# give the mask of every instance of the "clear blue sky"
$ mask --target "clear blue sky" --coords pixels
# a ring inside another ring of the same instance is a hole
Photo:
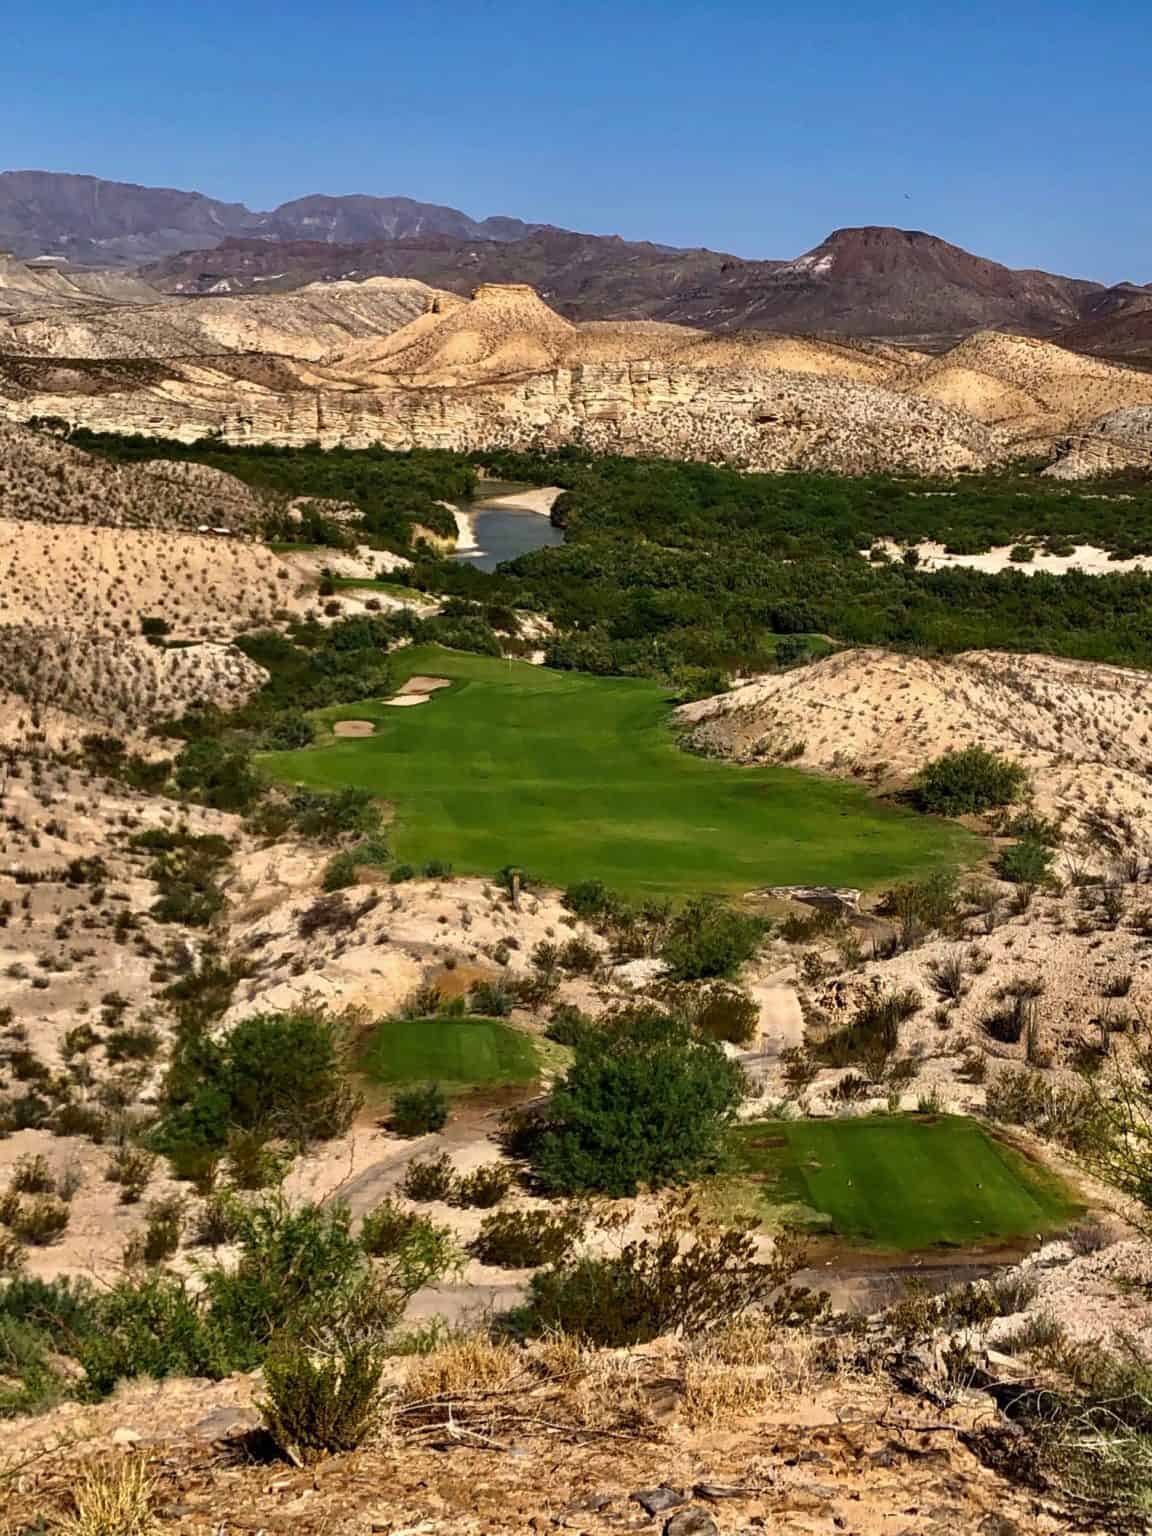
[[[836,226],[873,223],[925,229],[1001,261],[1108,280],[1152,281],[1152,30],[1148,0],[966,4],[777,0],[446,0],[398,5],[388,0],[207,0],[186,4],[10,3],[0,27],[0,167],[63,170],[193,189],[260,208],[309,192],[404,194],[482,215],[501,212],[586,230],[779,258],[800,254]]]

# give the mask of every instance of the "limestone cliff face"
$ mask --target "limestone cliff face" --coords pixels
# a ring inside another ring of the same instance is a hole
[[[1009,441],[1000,431],[948,407],[859,382],[792,372],[678,366],[658,360],[629,360],[565,366],[456,387],[389,384],[381,388],[265,389],[202,365],[170,364],[162,380],[85,393],[24,391],[5,406],[14,419],[53,415],[95,429],[194,439],[212,430],[234,443],[304,444],[471,449],[580,441],[595,449],[739,461],[760,469],[808,468],[858,472],[894,466],[930,473],[984,465],[1006,456]]]

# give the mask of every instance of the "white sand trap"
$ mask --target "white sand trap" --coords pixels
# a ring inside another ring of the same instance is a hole
[[[367,737],[373,735],[375,731],[375,726],[373,722],[364,720],[342,720],[334,723],[332,729],[334,735],[338,737]]]
[[[416,675],[406,681],[398,691],[398,695],[410,695],[414,694],[425,695],[442,688],[450,686],[450,679],[432,676]]]
[[[426,694],[399,694],[383,701],[387,705],[393,707],[408,707],[426,704],[429,700]]]

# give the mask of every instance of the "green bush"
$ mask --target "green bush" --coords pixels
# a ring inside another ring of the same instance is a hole
[[[672,918],[660,954],[674,980],[697,980],[731,975],[755,953],[766,929],[764,919],[737,910],[710,898],[701,898],[690,902]]]
[[[24,1243],[35,1246],[46,1246],[56,1241],[68,1227],[71,1213],[67,1202],[52,1195],[39,1195],[22,1204],[7,1222],[13,1234]]]
[[[545,1188],[562,1193],[596,1191],[615,1196],[633,1195],[641,1184],[657,1187],[695,1177],[715,1167],[720,1160],[723,1136],[741,1098],[744,1081],[740,1068],[726,1058],[717,1043],[695,1035],[688,1024],[653,1009],[633,1008],[609,1018],[576,1039],[574,1063],[555,1088],[543,1121],[529,1139],[529,1157],[534,1175]]]
[[[510,1269],[532,1268],[558,1262],[566,1256],[583,1235],[585,1218],[579,1211],[571,1210],[558,1213],[548,1210],[520,1210],[497,1211],[483,1220],[479,1232],[469,1245],[469,1252],[483,1263]]]
[[[474,983],[469,990],[468,999],[470,1011],[479,1016],[493,1018],[502,1018],[510,1015],[513,1005],[512,993],[508,986],[500,980],[490,981],[481,980]]]
[[[611,909],[616,903],[616,899],[600,880],[587,880],[569,885],[564,891],[562,899],[564,906],[576,916],[583,919],[592,919],[602,915]]]
[[[448,1119],[449,1107],[447,1098],[439,1084],[431,1083],[400,1090],[394,1095],[388,1123],[391,1130],[399,1136],[411,1138],[433,1133],[442,1129]]]
[[[97,1397],[107,1396],[121,1379],[144,1375],[156,1379],[172,1376],[221,1378],[235,1367],[222,1337],[198,1301],[177,1278],[154,1271],[143,1278],[123,1280],[102,1295],[95,1305],[95,1326],[81,1338],[76,1355],[86,1374],[88,1394]]]
[[[494,1163],[477,1168],[470,1173],[457,1178],[450,1197],[452,1204],[461,1207],[488,1209],[499,1205],[511,1190],[515,1177],[513,1169],[506,1164]]]
[[[701,1220],[693,1208],[676,1204],[662,1213],[650,1234],[627,1243],[617,1255],[586,1255],[553,1265],[531,1277],[528,1304],[515,1317],[525,1331],[538,1334],[560,1331],[601,1347],[618,1348],[642,1343],[674,1331],[693,1336],[732,1321],[753,1306],[766,1308],[771,1319],[781,1324],[809,1322],[826,1310],[827,1296],[787,1285],[802,1259],[788,1242],[780,1242],[767,1262],[759,1260],[756,1240],[748,1228],[715,1226]]]
[[[1001,850],[995,862],[996,872],[1004,879],[1017,884],[1034,886],[1045,885],[1052,880],[1051,870],[1054,859],[1053,851],[1042,843],[1034,841],[1021,841]]]
[[[364,1218],[359,1237],[361,1248],[374,1259],[384,1261],[383,1270],[389,1281],[406,1295],[440,1279],[457,1261],[457,1252],[451,1230],[435,1223],[425,1216],[404,1209],[392,1200],[385,1200]]]
[[[300,1008],[291,1012],[255,1015],[239,1022],[221,1042],[193,1031],[181,1041],[167,1078],[165,1111],[154,1144],[184,1170],[196,1162],[196,1149],[220,1154],[233,1130],[254,1131],[300,1146],[338,1136],[348,1127],[359,1103],[345,1081],[343,1040],[337,1023],[323,1013]]]
[[[915,794],[919,807],[927,813],[952,816],[968,813],[980,813],[1015,802],[1021,797],[1027,782],[1027,772],[1022,766],[978,746],[944,754],[926,766],[921,775]]]
[[[453,1192],[455,1181],[455,1175],[450,1155],[446,1152],[432,1159],[415,1160],[408,1164],[401,1186],[402,1193],[410,1199],[419,1202],[447,1201]]]
[[[308,1463],[323,1455],[357,1449],[369,1436],[379,1421],[383,1404],[380,1384],[385,1355],[379,1346],[365,1341],[344,1341],[324,1354],[318,1354],[295,1342],[287,1342],[271,1354],[263,1367],[267,1397],[258,1403],[266,1429],[282,1453],[299,1463]]]

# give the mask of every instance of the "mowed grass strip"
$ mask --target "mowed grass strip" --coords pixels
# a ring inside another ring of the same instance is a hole
[[[477,1017],[382,1020],[363,1044],[357,1063],[368,1079],[389,1088],[436,1081],[448,1092],[461,1091],[474,1087],[530,1084],[538,1078],[540,1065],[533,1040],[526,1034],[494,1019]]]
[[[838,1236],[855,1245],[914,1252],[940,1246],[970,1246],[1048,1233],[1067,1223],[1081,1210],[1072,1191],[1055,1175],[993,1137],[979,1122],[964,1116],[925,1117],[906,1115],[823,1121],[762,1122],[739,1127],[733,1134],[734,1167],[740,1174],[761,1179],[757,1192],[768,1205],[799,1205],[822,1214]]]
[[[667,693],[651,681],[563,672],[421,645],[398,652],[392,657],[397,686],[415,673],[448,677],[453,683],[416,708],[399,709],[373,699],[317,713],[320,723],[365,718],[377,725],[373,737],[352,739],[324,736],[310,749],[262,755],[263,769],[281,779],[320,788],[363,786],[391,802],[396,816],[389,835],[398,859],[419,866],[433,859],[450,861],[458,874],[489,874],[512,862],[552,885],[596,877],[629,897],[738,894],[769,885],[797,883],[843,884],[868,889],[978,857],[982,844],[960,826],[879,803],[858,786],[781,767],[754,767],[704,759],[680,749],[673,736]]]

